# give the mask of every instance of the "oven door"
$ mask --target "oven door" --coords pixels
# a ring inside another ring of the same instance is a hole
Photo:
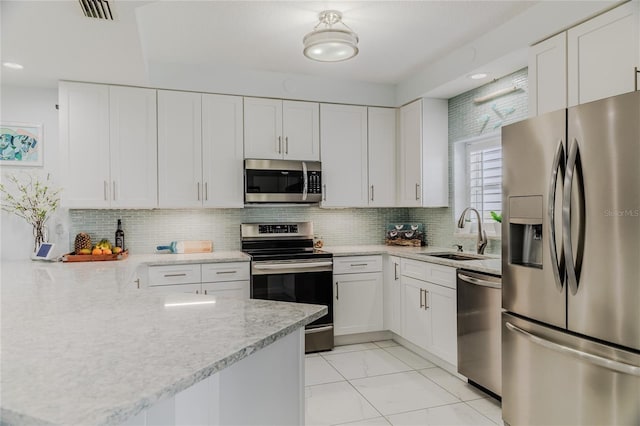
[[[320,260],[278,261],[252,261],[251,298],[268,300],[315,304],[327,306],[328,310],[327,314],[306,326],[306,352],[312,352],[322,350],[328,350],[333,348],[333,297],[332,274],[332,259],[324,259]]]

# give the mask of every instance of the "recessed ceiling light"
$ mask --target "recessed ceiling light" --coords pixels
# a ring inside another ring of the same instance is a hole
[[[475,73],[477,74],[470,75],[469,78],[476,80],[485,78],[489,75],[486,73]]]
[[[22,69],[24,68],[21,64],[10,62],[3,62],[3,66],[12,69]]]

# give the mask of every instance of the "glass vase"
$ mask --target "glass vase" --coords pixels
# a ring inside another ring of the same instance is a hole
[[[41,244],[48,241],[48,236],[47,227],[42,223],[37,223],[33,225],[34,245],[34,253],[36,253]]]

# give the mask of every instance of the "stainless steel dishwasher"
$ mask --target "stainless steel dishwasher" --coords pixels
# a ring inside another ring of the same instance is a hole
[[[501,397],[501,280],[499,276],[490,275],[462,269],[457,270],[457,328],[458,372],[468,378],[470,382],[474,383]]]

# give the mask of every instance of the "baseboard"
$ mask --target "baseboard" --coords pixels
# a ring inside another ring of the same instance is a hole
[[[467,378],[459,373],[456,366],[429,352],[419,347],[398,335],[392,332],[392,340],[393,340],[402,346],[416,353],[434,364],[443,369],[454,375],[462,380],[467,381]]]
[[[371,342],[373,341],[388,340],[392,339],[393,332],[387,331],[375,331],[377,332],[372,332],[352,334],[339,336],[334,336],[334,342],[336,346]]]

